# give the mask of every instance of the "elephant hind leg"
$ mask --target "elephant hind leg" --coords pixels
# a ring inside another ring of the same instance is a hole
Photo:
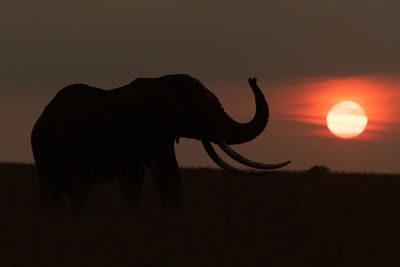
[[[37,209],[43,216],[51,218],[57,218],[60,214],[60,209],[59,204],[64,192],[64,189],[61,182],[59,173],[53,168],[45,169],[44,168],[40,169],[38,167],[39,192],[37,204]]]
[[[38,169],[39,187],[39,198],[44,201],[42,202],[56,201],[60,199],[64,193],[61,180],[60,179],[60,175],[58,172],[54,171],[47,171],[40,169]]]
[[[67,172],[67,178],[65,182],[65,192],[70,200],[70,206],[72,211],[79,211],[83,209],[87,196],[90,187],[92,183],[91,176],[86,175],[82,172]]]
[[[157,188],[161,196],[162,201],[168,206],[173,208],[177,208],[181,206],[181,198],[180,194],[181,182],[181,178],[179,168],[176,159],[173,142],[170,143],[166,149],[162,150],[161,147],[157,154],[150,163],[149,169],[156,183]]]
[[[79,211],[83,209],[87,196],[90,186],[89,184],[83,183],[78,186],[74,186],[73,188],[69,188],[66,192],[70,200],[70,206],[72,211]]]

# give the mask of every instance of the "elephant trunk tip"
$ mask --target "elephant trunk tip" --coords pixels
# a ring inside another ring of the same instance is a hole
[[[255,99],[256,106],[256,110],[255,114],[253,118],[250,122],[246,123],[239,123],[232,119],[229,115],[225,113],[224,134],[226,144],[239,144],[247,142],[255,138],[262,133],[266,126],[268,121],[269,115],[269,110],[268,105],[262,92],[257,84],[257,78],[253,78],[249,77],[248,82],[253,92]]]

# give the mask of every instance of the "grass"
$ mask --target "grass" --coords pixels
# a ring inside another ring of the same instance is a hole
[[[146,175],[144,189],[142,209],[133,209],[123,198],[116,182],[94,185],[89,194],[85,209],[81,214],[74,214],[69,211],[67,198],[62,200],[53,214],[44,214],[37,200],[38,186],[34,165],[0,164],[0,266],[227,266],[400,266],[400,180],[398,175],[386,175],[355,173],[309,172],[279,172],[263,177],[240,177],[221,171],[209,169],[183,169],[182,197],[185,205],[175,213],[163,209],[151,178]]]

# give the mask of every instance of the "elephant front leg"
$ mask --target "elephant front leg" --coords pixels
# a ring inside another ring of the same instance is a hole
[[[150,163],[149,168],[152,175],[156,183],[157,188],[161,196],[162,201],[168,206],[174,208],[178,208],[181,204],[181,199],[180,195],[181,181],[180,173],[178,165],[176,159],[173,141],[163,147],[159,147]]]
[[[142,163],[138,162],[132,162],[127,165],[126,172],[118,177],[118,181],[122,192],[127,202],[133,201],[134,205],[138,207],[141,199],[144,173],[144,167]]]

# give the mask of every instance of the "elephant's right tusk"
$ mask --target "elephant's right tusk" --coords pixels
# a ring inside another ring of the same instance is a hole
[[[202,142],[203,146],[210,157],[216,164],[227,171],[240,175],[245,176],[257,176],[269,174],[273,172],[274,171],[248,171],[235,168],[223,161],[218,155],[214,149],[209,141],[206,141],[202,140]]]
[[[222,142],[217,145],[221,148],[221,149],[233,159],[247,166],[262,169],[274,169],[283,167],[289,164],[292,161],[288,161],[272,164],[267,164],[263,163],[255,162],[244,157],[232,149],[229,145],[224,142]]]

